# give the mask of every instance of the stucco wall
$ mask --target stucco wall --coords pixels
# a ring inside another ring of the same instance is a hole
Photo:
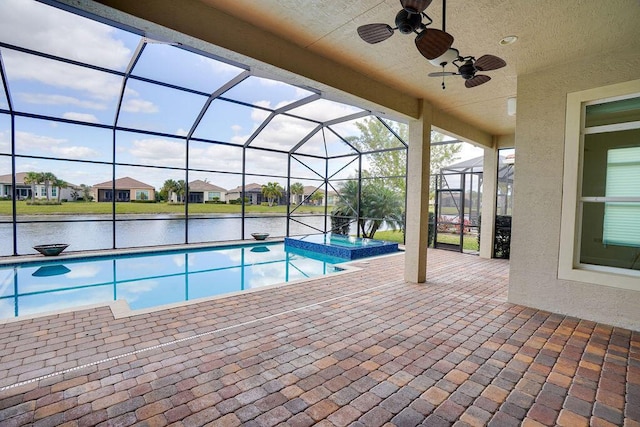
[[[587,58],[580,62],[561,66],[518,77],[518,103],[516,133],[517,172],[515,176],[514,210],[510,271],[509,301],[516,303],[623,327],[640,330],[640,292],[558,279],[558,267],[561,215],[566,98],[569,93],[636,79],[640,68],[640,54],[633,55]]]

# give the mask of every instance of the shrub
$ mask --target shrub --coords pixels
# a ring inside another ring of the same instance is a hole
[[[156,203],[156,201],[154,200],[143,199],[139,200],[130,200],[131,203]]]
[[[29,205],[38,206],[57,205],[61,205],[61,203],[56,200],[48,200],[50,201],[42,200],[38,200],[34,201],[27,201],[26,204]]]
[[[435,215],[433,212],[429,212],[428,219],[428,247],[433,247],[434,245],[435,229]]]
[[[510,256],[511,224],[512,216],[504,215],[497,215],[496,218],[495,232],[494,249],[494,258],[510,259]]]
[[[493,257],[501,259],[510,259],[511,222],[511,216],[505,215],[497,215],[495,222],[495,232],[493,250]],[[478,247],[480,247],[481,225],[481,216],[478,219],[478,234],[477,239],[478,243]]]
[[[332,233],[343,235],[348,235],[349,233],[350,224],[353,218],[337,215],[332,212],[331,217],[331,227]]]

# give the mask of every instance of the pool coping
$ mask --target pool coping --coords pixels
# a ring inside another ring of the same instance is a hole
[[[173,309],[200,303],[204,303],[239,295],[265,291],[322,279],[360,271],[373,260],[385,257],[404,255],[404,251],[400,250],[395,253],[366,258],[350,260],[334,265],[342,270],[330,274],[294,280],[289,282],[283,282],[252,289],[238,291],[190,300],[177,302],[158,306],[133,310],[124,299],[120,299],[103,303],[90,304],[45,312],[29,314],[22,316],[4,319],[0,318],[0,325],[36,319],[43,317],[60,315],[75,312],[105,307],[109,307],[115,320],[152,313],[160,311]],[[217,245],[206,244],[198,245],[172,245],[168,247],[163,246],[163,251],[191,249],[198,249],[231,246],[266,243],[282,243],[284,239],[275,238],[257,242],[246,240],[235,241]],[[100,251],[100,255],[74,254],[69,254],[63,259],[79,259],[92,257],[146,253],[151,251],[146,247],[134,251],[116,250]],[[18,262],[17,264],[44,262],[61,256],[49,257],[34,255],[32,261]],[[354,264],[364,264],[360,267]],[[154,252],[159,250],[154,247]],[[13,262],[8,265],[17,263]]]

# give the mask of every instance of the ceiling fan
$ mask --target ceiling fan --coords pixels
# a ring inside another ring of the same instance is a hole
[[[439,57],[447,51],[453,43],[454,37],[444,31],[444,23],[443,30],[428,28],[426,27],[434,21],[423,11],[430,5],[433,0],[399,0],[403,8],[396,15],[394,28],[387,24],[381,23],[374,23],[361,26],[357,29],[359,36],[366,42],[372,44],[378,43],[387,39],[393,35],[395,30],[399,31],[403,34],[407,34],[416,33],[415,43],[418,50],[425,58],[431,60]],[[422,23],[423,16],[428,22]],[[443,0],[443,17],[445,5]]]
[[[506,66],[506,62],[502,59],[493,55],[483,55],[477,59],[472,56],[461,57],[456,49],[448,49],[447,56],[456,58],[450,61],[457,69],[457,72],[449,72],[445,71],[429,73],[428,77],[443,77],[442,87],[445,89],[444,78],[446,76],[460,75],[465,81],[465,87],[470,88],[478,86],[491,80],[491,77],[483,74],[475,74],[478,72],[492,71]],[[431,62],[435,65],[440,65],[444,68],[449,62],[449,60],[444,60],[440,63],[436,63],[437,59]],[[442,55],[444,59],[447,55]]]

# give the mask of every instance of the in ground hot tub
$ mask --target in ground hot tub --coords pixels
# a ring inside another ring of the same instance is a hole
[[[329,233],[318,235],[310,235],[302,237],[290,238],[285,238],[285,248],[297,248],[345,259],[351,260],[398,252],[398,244],[392,242],[334,234]]]

